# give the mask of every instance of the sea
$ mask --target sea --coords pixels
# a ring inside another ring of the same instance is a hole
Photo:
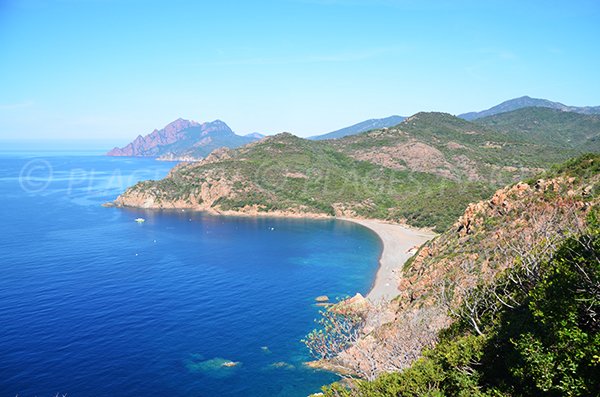
[[[339,378],[333,373],[311,369],[303,364],[311,358],[301,340],[314,327],[321,308],[315,305],[315,297],[326,294],[331,300],[369,291],[375,276],[382,247],[379,238],[368,229],[346,221],[215,216],[191,211],[154,211],[102,207],[139,180],[163,178],[175,164],[148,159],[105,157],[94,152],[4,151],[0,150],[0,396],[18,397],[155,396],[307,396]]]

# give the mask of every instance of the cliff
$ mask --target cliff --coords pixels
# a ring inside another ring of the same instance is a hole
[[[156,130],[145,136],[138,136],[133,142],[122,148],[115,148],[108,152],[107,156],[126,156],[157,157],[162,160],[175,160],[194,161],[203,158],[213,150],[222,147],[235,148],[260,139],[253,136],[242,137],[237,135],[223,122],[219,120],[203,123],[181,119],[177,119],[160,130]]]
[[[199,126],[200,124],[194,121],[185,120],[180,118],[168,124],[161,130],[156,129],[145,136],[140,135],[133,141],[124,147],[120,148],[116,147],[107,153],[108,156],[155,156],[160,152],[160,147],[168,145],[182,139],[186,134],[182,132],[191,127]]]

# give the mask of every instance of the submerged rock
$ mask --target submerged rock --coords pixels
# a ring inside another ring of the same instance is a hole
[[[233,375],[238,367],[242,365],[242,363],[218,357],[206,360],[205,361],[201,355],[192,354],[189,359],[184,362],[186,368],[193,373],[198,373],[215,378],[225,378]]]
[[[291,364],[284,361],[278,361],[280,362],[271,363],[269,367],[277,369],[282,369],[291,370],[295,369],[295,366]]]

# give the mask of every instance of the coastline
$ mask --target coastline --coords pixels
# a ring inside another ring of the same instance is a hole
[[[356,223],[369,229],[377,235],[382,243],[383,249],[379,259],[379,265],[375,279],[366,297],[370,302],[388,301],[399,295],[398,287],[404,263],[412,256],[409,252],[411,248],[420,246],[435,236],[433,232],[423,229],[419,229],[404,225],[386,222],[382,220],[343,217],[314,213],[286,211],[275,211],[263,212],[248,208],[244,211],[216,210],[212,207],[204,208],[198,208],[198,206],[173,206],[165,208],[162,204],[158,207],[150,206],[125,205],[116,201],[107,204],[111,206],[142,209],[159,210],[197,211],[205,212],[211,215],[224,216],[293,218],[341,220]]]
[[[405,262],[412,256],[408,251],[415,246],[419,247],[427,241],[434,237],[437,234],[425,230],[421,230],[397,224],[387,223],[383,221],[369,219],[335,218],[338,219],[356,223],[368,228],[376,234],[382,242],[383,248],[379,261],[379,266],[376,277],[366,298],[373,303],[381,301],[388,301],[399,295],[398,287],[401,276],[402,268]]]

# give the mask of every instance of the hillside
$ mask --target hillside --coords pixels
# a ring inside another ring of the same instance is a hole
[[[389,117],[380,119],[371,119],[328,133],[321,135],[310,137],[307,139],[316,140],[336,139],[376,129],[391,127],[400,123],[406,118],[401,116],[394,115]]]
[[[572,112],[584,114],[600,114],[600,106],[588,106],[582,107],[570,106],[557,102],[553,102],[545,99],[533,98],[526,96],[509,100],[508,100],[489,109],[478,112],[472,112],[461,114],[458,117],[468,120],[473,120],[506,112],[508,112],[527,107],[541,107],[554,109],[568,112]]]
[[[186,208],[224,213],[362,217],[380,219],[443,230],[457,218],[471,201],[487,197],[498,187],[530,176],[577,153],[577,150],[549,144],[542,134],[534,137],[523,131],[504,132],[442,113],[418,113],[393,128],[377,130],[333,140],[317,141],[306,140],[286,133],[273,136],[234,150],[218,150],[201,162],[177,166],[164,180],[142,182],[129,189],[115,201],[116,205],[149,208]]]
[[[115,205],[149,208],[183,208],[234,213],[365,217],[403,221],[415,226],[445,227],[456,218],[473,198],[482,198],[491,193],[487,185],[475,182],[457,182],[431,174],[386,168],[364,161],[355,160],[336,150],[328,143],[305,140],[284,132],[235,150],[218,150],[199,163],[180,164],[163,180],[142,182],[130,188],[115,201]]]
[[[391,304],[371,306],[368,312],[344,314],[333,321],[350,322],[360,335],[343,350],[321,364],[352,373],[370,381],[354,381],[351,390],[339,384],[325,389],[327,396],[441,396],[470,395],[487,396],[556,395],[591,395],[598,383],[596,376],[600,363],[592,358],[600,346],[600,323],[597,315],[600,310],[600,230],[598,222],[600,195],[600,155],[586,155],[563,164],[536,178],[497,190],[491,199],[472,204],[452,227],[422,247],[412,260],[405,264],[399,289],[403,292]]]
[[[530,139],[526,133],[519,131],[508,133],[467,121],[445,113],[430,112],[413,115],[397,126],[383,130],[377,130],[336,140],[330,143],[337,149],[355,159],[372,162],[392,169],[425,172],[456,180],[485,181],[496,187],[521,179],[555,163],[563,161],[577,154],[577,151],[566,148],[558,149],[547,144],[544,138]]]
[[[600,115],[588,115],[547,108],[535,107],[529,107],[478,119],[476,123],[495,129],[507,134],[517,133],[529,139],[533,142],[545,142],[558,148],[570,148],[583,151],[594,152],[600,151]]]
[[[125,156],[156,157],[164,160],[189,159],[201,159],[215,149],[222,147],[236,148],[261,138],[253,136],[244,137],[236,135],[224,122],[217,120],[212,122],[202,123],[182,119],[178,119],[170,123],[161,130],[156,130],[145,136],[138,136],[134,141],[122,148],[115,148],[108,152],[107,156]]]

